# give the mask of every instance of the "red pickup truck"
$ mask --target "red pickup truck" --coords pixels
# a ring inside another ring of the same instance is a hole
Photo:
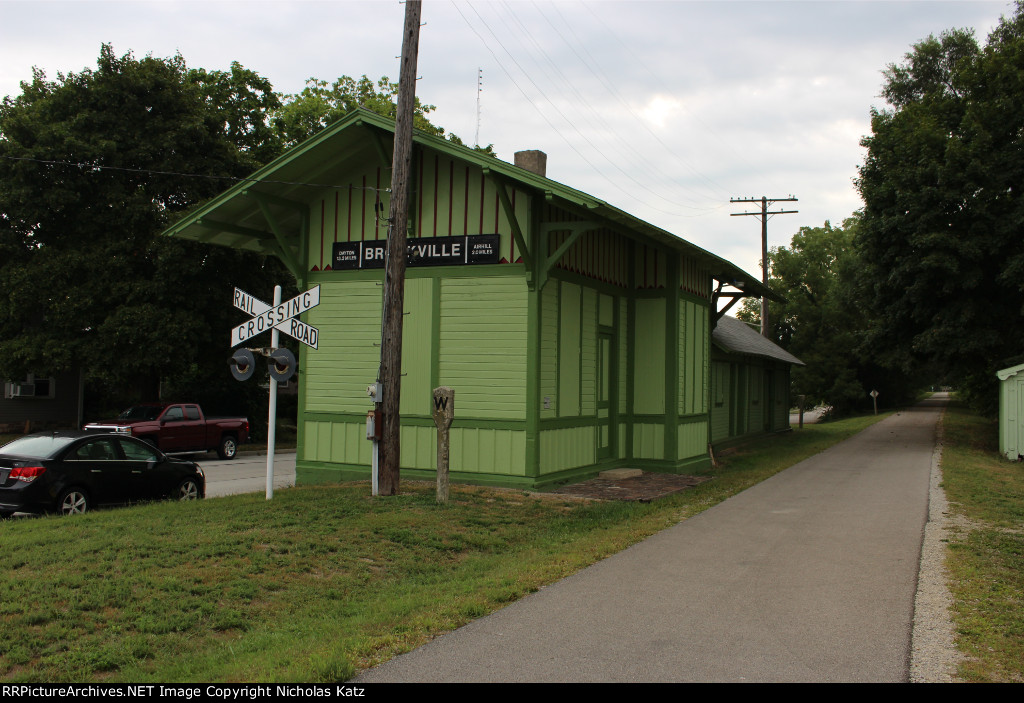
[[[113,421],[86,424],[83,429],[90,431],[103,431],[129,434],[155,446],[165,453],[186,453],[216,450],[221,459],[231,459],[235,457],[238,445],[247,441],[249,433],[249,423],[247,418],[206,418],[197,404],[143,404],[134,406],[123,412]]]

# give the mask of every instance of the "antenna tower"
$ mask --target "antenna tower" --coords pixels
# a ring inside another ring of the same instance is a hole
[[[482,68],[478,68],[478,79],[476,104],[477,120],[477,124],[474,142],[475,147],[479,147],[479,137],[481,121],[481,104],[482,82]]]

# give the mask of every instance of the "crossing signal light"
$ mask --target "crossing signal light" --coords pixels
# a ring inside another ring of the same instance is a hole
[[[285,382],[292,378],[296,371],[297,363],[294,355],[288,348],[280,348],[275,350],[270,354],[268,367],[271,377],[281,383]]]
[[[255,360],[252,352],[247,349],[243,348],[235,351],[228,361],[232,375],[237,381],[244,381],[252,376],[255,368]]]

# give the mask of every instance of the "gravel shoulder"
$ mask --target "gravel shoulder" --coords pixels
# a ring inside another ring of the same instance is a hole
[[[910,682],[915,683],[937,683],[958,682],[955,671],[963,657],[954,645],[955,632],[951,617],[952,597],[947,586],[948,574],[945,566],[946,546],[950,531],[954,524],[942,484],[942,420],[938,424],[936,443],[932,458],[929,499],[929,512],[924,535],[915,603],[910,662]]]

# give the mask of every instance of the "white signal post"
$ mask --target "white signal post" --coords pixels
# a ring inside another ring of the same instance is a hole
[[[266,500],[273,499],[274,464],[276,441],[276,421],[278,386],[278,380],[271,374],[269,394],[267,472],[266,481]],[[275,326],[271,333],[271,348],[277,349],[279,341],[279,331]],[[274,287],[274,307],[280,307],[282,290],[280,285]]]
[[[318,348],[319,329],[298,320],[297,316],[318,305],[320,301],[320,289],[319,285],[282,303],[281,299],[282,291],[281,286],[275,286],[272,306],[238,288],[234,289],[233,306],[252,315],[250,320],[231,329],[231,348],[236,346],[256,335],[271,330],[271,353],[275,353],[279,343],[279,332],[283,332],[314,349]],[[278,380],[271,372],[269,396],[266,495],[267,501],[273,498],[273,488]],[[276,363],[271,358],[270,363]]]

